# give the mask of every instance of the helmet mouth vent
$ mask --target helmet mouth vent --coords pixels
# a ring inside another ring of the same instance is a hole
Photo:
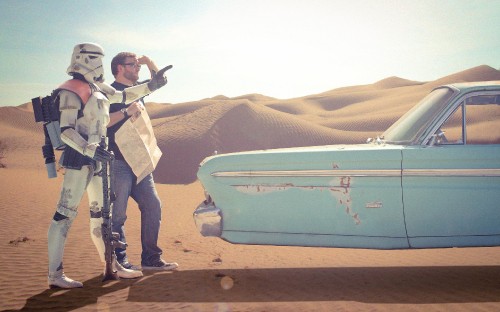
[[[98,77],[94,77],[94,82],[103,82],[104,80],[103,74],[102,74]]]

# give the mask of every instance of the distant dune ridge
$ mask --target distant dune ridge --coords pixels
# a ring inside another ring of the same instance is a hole
[[[231,98],[221,95],[197,101],[175,104],[146,103],[152,121],[159,146],[164,153],[155,172],[155,178],[158,183],[187,184],[196,180],[196,173],[199,163],[206,157],[215,153],[224,153],[260,149],[348,143],[364,143],[366,139],[380,134],[436,86],[456,82],[500,80],[500,71],[485,65],[482,65],[429,82],[420,82],[394,77],[390,77],[368,85],[345,87],[302,97],[282,100],[259,94],[249,94]],[[41,125],[34,122],[31,104],[27,103],[16,107],[0,107],[0,138],[11,150],[39,148],[43,143],[43,134]],[[43,162],[41,151],[39,162]]]

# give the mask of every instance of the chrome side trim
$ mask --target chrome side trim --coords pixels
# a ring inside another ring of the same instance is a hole
[[[298,170],[276,171],[246,171],[224,172],[215,172],[210,175],[216,177],[344,177],[348,176],[353,177],[397,177],[401,176],[401,170],[393,169],[387,170]]]
[[[404,169],[403,172],[403,176],[407,177],[414,176],[418,177],[422,176],[445,177],[500,177],[500,169]]]
[[[214,177],[234,178],[249,177],[400,177],[401,175],[405,177],[421,177],[425,176],[436,177],[500,177],[500,169],[404,169],[403,171],[395,169],[390,169],[386,170],[295,170],[275,171],[271,170],[265,171],[237,171],[215,172],[210,175]]]

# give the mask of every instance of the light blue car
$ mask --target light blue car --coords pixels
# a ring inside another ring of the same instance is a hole
[[[379,137],[361,145],[335,145],[255,151],[218,155],[206,158],[200,165],[198,176],[206,191],[206,199],[194,212],[195,223],[203,236],[216,236],[235,244],[281,245],[390,249],[484,246],[500,246],[500,81],[446,85],[435,89]]]

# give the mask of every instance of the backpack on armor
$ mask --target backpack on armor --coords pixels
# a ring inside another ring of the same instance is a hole
[[[87,101],[91,94],[91,89],[88,83],[82,81],[77,79],[72,79],[67,81],[57,88],[49,96],[33,98],[32,103],[36,123],[37,122],[43,122],[43,126],[45,139],[45,143],[42,147],[42,151],[49,179],[57,177],[54,149],[59,150],[63,150],[67,147],[61,139],[59,101],[58,95],[61,90],[66,90],[74,93],[79,97],[83,107]]]

